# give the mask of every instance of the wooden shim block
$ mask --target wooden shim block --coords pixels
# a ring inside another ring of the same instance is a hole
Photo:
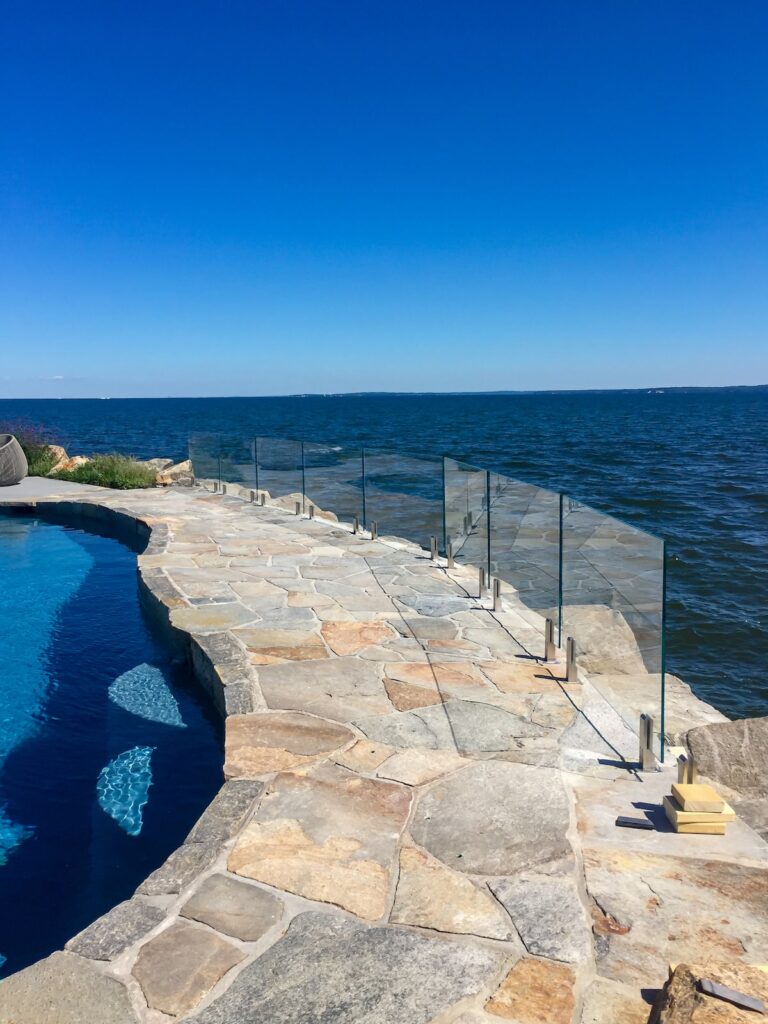
[[[731,822],[736,819],[736,815],[732,808],[726,803],[722,804],[724,808],[722,812],[697,812],[685,811],[673,796],[665,796],[662,801],[666,815],[672,825],[708,822],[722,823]]]
[[[675,831],[680,834],[725,835],[726,829],[725,823],[709,822],[702,822],[698,823],[690,823],[680,824],[675,826]]]
[[[711,786],[704,784],[672,784],[672,794],[684,811],[722,813],[725,805],[724,800]]]

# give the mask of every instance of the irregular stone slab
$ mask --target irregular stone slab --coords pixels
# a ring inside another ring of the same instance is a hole
[[[522,959],[514,966],[492,998],[486,1004],[486,1011],[498,1017],[513,1021],[517,1024],[571,1024],[575,1008],[574,984],[575,976],[572,970],[565,965],[528,959]]]
[[[540,663],[528,657],[515,656],[505,661],[480,662],[479,666],[483,672],[500,691],[507,693],[540,693],[561,692],[560,685],[548,668]]]
[[[626,759],[630,762],[636,762],[638,741],[636,736],[604,698],[593,691],[585,701],[570,727],[563,732],[561,742],[564,747],[588,750],[609,757]]]
[[[384,685],[388,696],[394,707],[399,711],[407,711],[442,703],[442,697],[435,684],[431,687],[416,685],[389,678],[384,678]]]
[[[768,717],[763,717],[701,726],[690,730],[687,735],[688,746],[694,757],[698,771],[716,782],[727,786],[745,797],[762,798],[768,797],[768,781],[765,776],[768,763]]]
[[[323,638],[334,653],[340,656],[347,656],[356,654],[367,647],[381,644],[395,636],[394,630],[386,623],[377,621],[339,622],[328,621],[323,623],[321,630]]]
[[[262,795],[264,784],[256,780],[234,779],[224,784],[191,831],[187,839],[187,843],[204,843],[214,841],[225,841],[237,833],[244,823],[255,803]]]
[[[446,597],[440,596],[422,596],[418,595],[407,601],[408,605],[421,616],[436,617],[450,616],[455,613],[466,611],[469,604],[468,599],[451,596]],[[442,581],[437,581],[443,586]]]
[[[597,974],[634,987],[657,987],[669,963],[690,963],[704,959],[736,961],[744,959],[760,962],[768,961],[768,869],[730,862],[659,856],[626,850],[588,848],[584,850],[584,868],[588,891],[595,903],[593,915],[595,931],[602,937],[597,949]]]
[[[422,785],[468,764],[467,760],[451,751],[436,751],[404,750],[396,753],[386,759],[376,772],[377,777],[388,779],[413,786]]]
[[[273,659],[292,660],[307,660],[328,658],[329,654],[320,636],[316,633],[302,629],[256,628],[238,630],[236,634],[248,649],[250,660],[254,663],[261,659],[261,663],[268,663]]]
[[[592,952],[591,927],[577,890],[573,877],[524,873],[515,877],[491,883],[491,889],[509,913],[528,952],[532,955],[570,963],[580,963],[586,960]]]
[[[680,965],[666,984],[655,1009],[654,1024],[747,1024],[752,1021],[760,1021],[760,1015],[752,1011],[743,1010],[719,999],[702,994],[698,986],[699,979],[705,977],[715,982],[758,999],[768,1006],[768,972],[753,966],[726,962],[700,962],[695,965]]]
[[[239,973],[229,989],[196,1018],[198,1024],[297,1024],[301,1021],[329,1024],[426,1024],[439,1012],[483,988],[499,969],[504,957],[486,947],[424,936],[394,928],[368,928],[343,918],[309,912],[293,920],[287,935]]]
[[[299,712],[286,711],[230,716],[226,723],[225,758],[224,772],[226,777],[243,776],[256,776],[297,767],[325,757],[354,740],[354,733],[339,724]]]
[[[127,991],[122,983],[104,974],[89,961],[68,952],[57,952],[0,982],[0,1021],[6,1024],[90,1024],[97,1021],[101,1024],[138,1024]]]
[[[413,848],[405,848],[400,851],[400,872],[394,906],[390,918],[391,922],[433,929],[443,932],[469,934],[509,941],[515,934],[508,917],[487,891],[480,888],[464,876],[453,871],[433,858]]]
[[[209,605],[183,608],[176,608],[171,611],[171,622],[174,627],[187,632],[216,632],[244,625],[258,620],[258,615],[252,610],[239,603],[217,603]]]
[[[518,748],[520,739],[546,737],[547,731],[501,708],[474,701],[452,700],[442,704],[384,717],[359,719],[354,724],[369,738],[395,746],[437,749],[451,749],[466,753],[497,752]]]
[[[437,783],[428,792],[420,794],[410,830],[417,843],[452,868],[474,874],[506,875],[569,855],[571,849],[565,835],[569,826],[569,808],[560,775],[556,770],[496,761],[487,761],[474,764]]]
[[[118,956],[150,931],[164,919],[166,915],[164,910],[137,899],[132,899],[119,904],[67,942],[65,948],[84,957],[97,960],[111,960]]]
[[[348,768],[352,771],[366,773],[372,772],[388,759],[394,751],[392,747],[366,740],[361,740],[354,744],[350,749],[343,752],[335,757],[336,763]]]
[[[132,973],[139,983],[149,1006],[165,1013],[178,1016],[192,1010],[228,970],[244,959],[246,954],[240,949],[209,930],[196,927],[183,921],[178,921],[140,948]]]
[[[458,633],[458,626],[450,619],[445,618],[417,617],[406,616],[407,628],[403,635],[414,635],[420,639],[454,639]],[[393,623],[397,629],[399,624]]]
[[[579,1024],[648,1024],[650,1008],[637,990],[603,979],[599,978],[594,980],[584,994],[581,1014]]]
[[[161,866],[155,871],[137,888],[136,892],[146,895],[158,895],[178,893],[188,885],[214,861],[219,851],[219,841],[187,842],[173,852]]]
[[[381,680],[381,671],[376,664],[356,659],[332,659],[328,661],[269,666],[258,670],[259,683],[268,706],[275,709],[288,709],[305,711],[341,722],[347,722],[362,715],[377,715],[391,712],[391,706]]]
[[[396,784],[353,776],[339,767],[326,764],[303,775],[288,773],[278,776],[270,793],[264,798],[256,819],[243,831],[229,857],[228,870],[306,897],[336,904],[365,919],[376,920],[385,913],[399,835],[406,822],[410,806],[410,790]]]
[[[281,919],[283,911],[283,905],[279,898],[264,890],[226,875],[216,874],[206,879],[195,893],[185,904],[180,912],[182,916],[204,923],[216,930],[246,941],[256,941]]]

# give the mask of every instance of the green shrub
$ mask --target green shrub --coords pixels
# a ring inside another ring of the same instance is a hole
[[[57,460],[55,454],[51,450],[50,445],[56,443],[49,435],[44,427],[21,420],[0,424],[0,433],[9,433],[15,436],[25,454],[28,464],[28,472],[30,476],[45,476],[50,473]]]
[[[115,453],[109,454],[93,455],[90,461],[70,470],[63,470],[51,475],[57,479],[118,489],[128,489],[153,487],[155,483],[155,470],[140,463],[129,457]]]

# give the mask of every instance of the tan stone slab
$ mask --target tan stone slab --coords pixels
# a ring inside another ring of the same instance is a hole
[[[373,621],[337,622],[325,621],[320,629],[326,642],[333,652],[340,656],[346,656],[353,655],[367,647],[381,644],[396,635],[393,629],[385,622]]]
[[[279,921],[283,912],[283,902],[271,893],[256,886],[222,874],[216,874],[207,878],[193,895],[184,905],[180,913],[184,917],[204,923],[215,930],[248,942],[256,941]]]
[[[251,777],[301,766],[328,756],[354,739],[353,732],[341,725],[296,711],[277,711],[269,713],[228,716],[225,727],[225,777]]]
[[[174,609],[171,613],[171,623],[178,629],[189,632],[201,632],[220,631],[244,625],[255,620],[257,616],[253,611],[238,603],[216,603],[208,605],[202,605],[194,607]]]
[[[431,688],[425,685],[416,685],[398,680],[385,677],[384,684],[387,694],[393,706],[399,711],[407,711],[442,703],[443,699],[435,683]]]
[[[410,810],[410,790],[396,784],[352,776],[342,768],[326,766],[303,775],[288,772],[277,777],[270,792],[263,800],[256,819],[242,832],[228,860],[229,870],[310,899],[336,904],[366,920],[378,920],[386,912],[398,838]]]
[[[350,748],[335,757],[335,762],[353,771],[367,773],[372,772],[390,757],[394,750],[391,746],[366,740],[357,742]]]
[[[468,760],[451,751],[443,750],[421,750],[411,749],[397,752],[383,762],[376,772],[377,777],[388,779],[412,786],[418,786],[434,780],[467,764]]]
[[[400,871],[394,905],[390,918],[392,922],[460,934],[472,934],[493,939],[510,940],[515,934],[510,919],[490,893],[416,848],[405,848],[400,851]]]
[[[149,1006],[165,1013],[176,1016],[190,1012],[230,969],[246,957],[243,951],[210,930],[196,927],[185,922],[178,921],[141,947],[132,972],[139,983]]]
[[[495,1016],[521,1024],[571,1024],[575,1008],[574,986],[575,982],[574,972],[563,964],[527,959],[519,960],[508,974],[494,995],[486,1004],[486,1010]]]
[[[288,594],[288,607],[306,607],[314,609],[319,609],[333,607],[336,603],[333,598],[326,595],[318,594],[311,592],[306,593],[298,592],[293,592]]]
[[[268,666],[259,670],[259,683],[268,706],[272,708],[303,710],[338,721],[347,722],[363,716],[388,714],[393,710],[381,680],[381,670],[375,664],[358,658],[295,662],[291,664]]]
[[[638,990],[597,977],[589,986],[584,995],[579,1024],[648,1024],[650,1007]]]
[[[483,672],[502,692],[509,693],[519,692],[532,693],[536,692],[546,693],[558,688],[558,683],[549,670],[539,663],[527,658],[518,658],[507,661],[480,662],[479,666]]]

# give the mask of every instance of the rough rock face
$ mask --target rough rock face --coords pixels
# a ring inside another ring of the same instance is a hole
[[[158,471],[156,478],[156,484],[159,486],[167,486],[173,483],[188,479],[191,481],[193,474],[192,464],[190,460],[186,460],[173,465],[169,465]]]
[[[747,995],[761,1000],[768,1006],[768,972],[754,966],[734,962],[724,963],[707,962],[701,965],[679,965],[665,986],[650,1019],[650,1024],[746,1024],[763,1019],[757,1012],[738,1008],[722,1000],[705,995],[698,990],[698,983],[701,978],[707,978]]]
[[[687,733],[688,746],[693,755],[699,772],[747,797],[757,798],[768,797],[768,781],[765,775],[765,768],[768,763],[768,717],[718,723],[694,728]]]

